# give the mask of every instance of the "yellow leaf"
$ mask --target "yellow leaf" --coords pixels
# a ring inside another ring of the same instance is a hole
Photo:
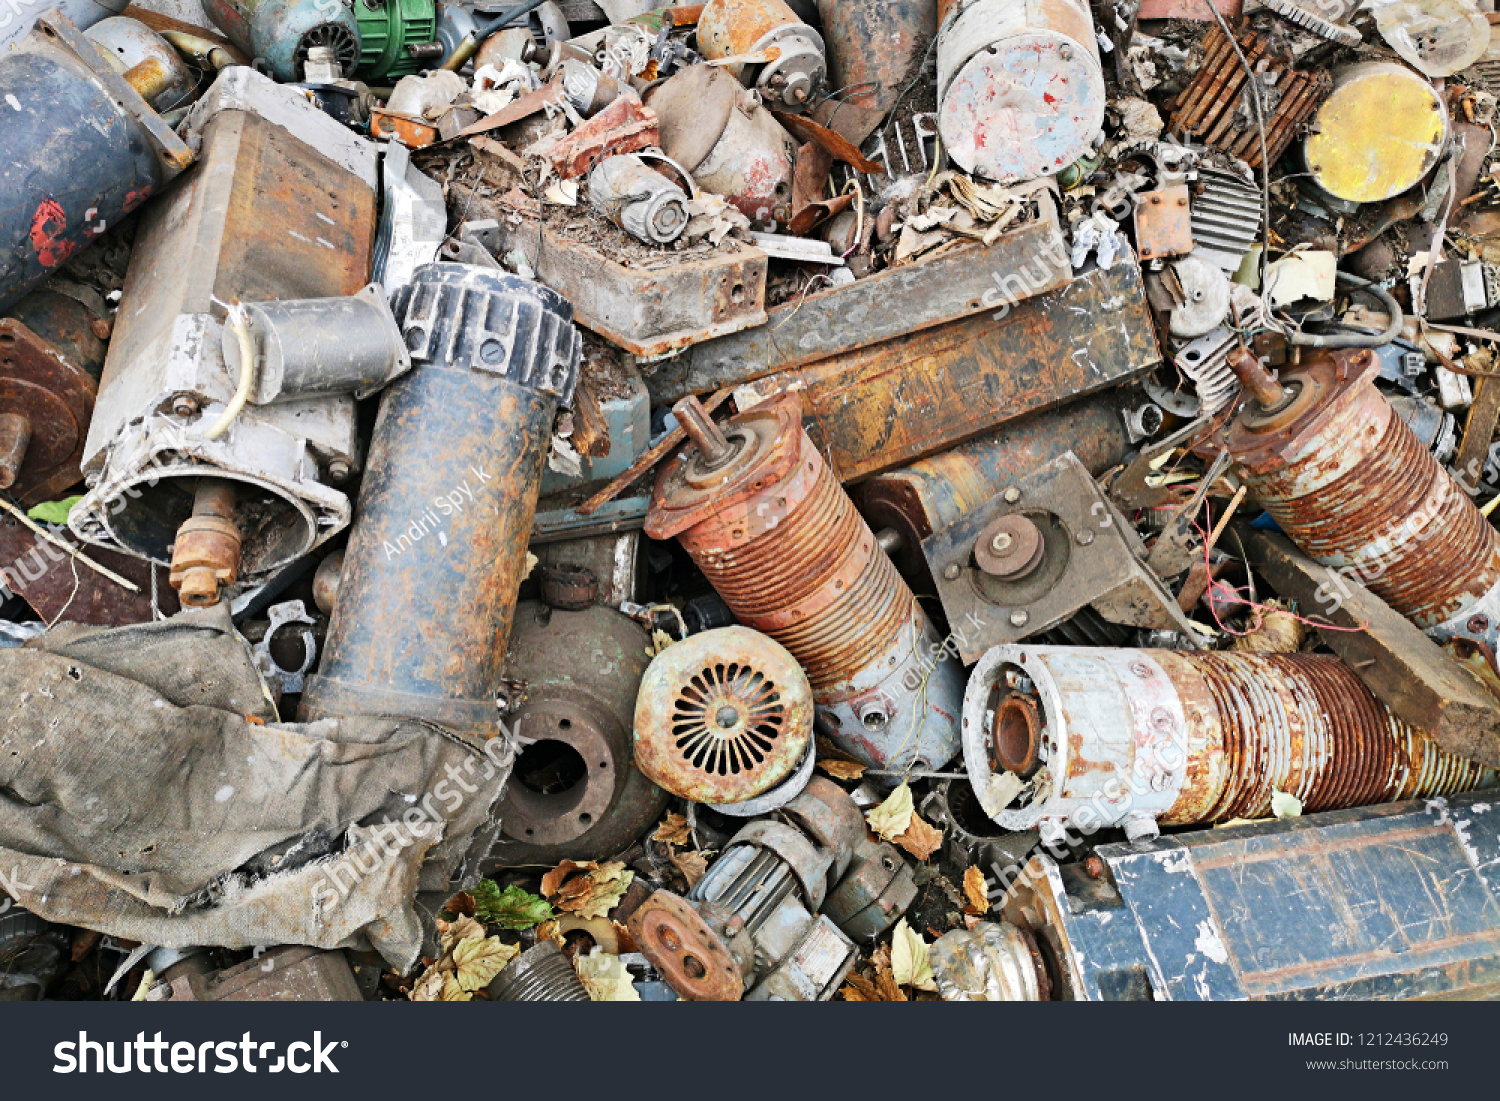
[[[926,822],[913,811],[908,829],[896,840],[896,844],[921,860],[926,861],[942,846],[942,831]]]
[[[906,832],[910,826],[914,810],[913,798],[909,785],[903,781],[886,800],[869,811],[866,816],[870,829],[884,840],[894,841]]]
[[[467,1001],[472,1000],[472,992],[463,988],[453,973],[444,973],[442,989],[437,1000],[446,1001]]]
[[[856,761],[840,759],[819,758],[816,766],[837,780],[856,780],[861,778],[866,770],[866,766]]]
[[[911,986],[918,990],[937,991],[930,963],[927,944],[919,934],[910,928],[905,918],[901,918],[893,931],[891,957],[892,974],[898,983]]]
[[[671,812],[666,817],[658,826],[651,839],[667,844],[684,847],[691,843],[690,832],[685,816]]]
[[[575,962],[575,969],[593,1001],[620,1001],[639,1002],[640,997],[631,980],[627,969],[618,957],[597,947],[587,956],[580,956]]]
[[[1271,800],[1271,809],[1276,818],[1281,819],[1299,817],[1302,813],[1302,802],[1296,797],[1288,793],[1273,789],[1273,794]]]
[[[984,874],[978,866],[972,866],[966,869],[963,878],[963,890],[966,901],[965,913],[981,915],[987,913],[990,907]]]
[[[442,1000],[444,986],[445,973],[441,968],[443,964],[439,963],[431,966],[415,981],[409,994],[409,1000],[421,1002]]]
[[[457,983],[463,990],[472,991],[480,989],[488,985],[510,961],[520,954],[519,946],[503,944],[498,937],[466,939],[457,942],[452,951]]]
[[[438,922],[437,928],[440,934],[440,942],[445,954],[450,954],[457,943],[470,939],[483,939],[486,935],[484,927],[472,916],[459,915],[452,923]]]

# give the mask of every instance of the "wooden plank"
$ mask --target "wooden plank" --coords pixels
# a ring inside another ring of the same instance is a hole
[[[1284,597],[1296,601],[1299,615],[1323,619],[1344,630],[1318,630],[1323,641],[1353,669],[1370,691],[1398,717],[1430,736],[1440,747],[1457,755],[1492,765],[1500,764],[1500,700],[1423,632],[1359,584],[1304,556],[1284,536],[1237,526],[1252,566]]]

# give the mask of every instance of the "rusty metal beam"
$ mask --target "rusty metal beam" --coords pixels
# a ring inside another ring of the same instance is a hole
[[[1002,316],[992,311],[801,368],[785,371],[750,384],[747,391],[762,397],[793,389],[803,391],[804,425],[841,480],[848,483],[944,450],[968,438],[1039,410],[1051,408],[1135,377],[1159,364],[1161,357],[1147,308],[1139,266],[1124,256],[1110,270],[1089,272],[1060,290],[1024,301]]]
[[[759,327],[696,345],[686,354],[652,369],[646,380],[656,403],[671,403],[689,394],[702,394],[778,372],[834,358],[964,318],[993,314],[1001,301],[1046,293],[1067,283],[1070,273],[1050,193],[1038,192],[1040,218],[1000,238],[993,246],[962,248],[925,262],[897,267],[848,285],[809,294],[769,311],[768,321]]]
[[[1319,615],[1333,625],[1318,632],[1325,643],[1354,670],[1366,687],[1399,718],[1422,731],[1448,752],[1488,764],[1500,764],[1500,700],[1452,659],[1422,631],[1358,583],[1304,557],[1285,537],[1240,526],[1239,531],[1252,566],[1284,597],[1296,601],[1302,615]],[[1338,594],[1337,603],[1318,595]]]

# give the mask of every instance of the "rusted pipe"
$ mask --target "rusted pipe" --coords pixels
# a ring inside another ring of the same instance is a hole
[[[1251,397],[1263,410],[1273,410],[1285,403],[1289,396],[1271,373],[1264,368],[1257,357],[1247,349],[1240,347],[1231,351],[1226,359],[1226,364]]]

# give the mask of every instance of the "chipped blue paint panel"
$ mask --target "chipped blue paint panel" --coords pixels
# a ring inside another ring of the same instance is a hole
[[[1247,996],[1230,961],[1230,951],[1202,884],[1195,875],[1193,853],[1178,840],[1167,838],[1154,843],[1148,851],[1137,851],[1128,846],[1108,846],[1099,851],[1113,871],[1117,887],[1141,931],[1157,998],[1165,1000],[1242,1000]]]
[[[1496,996],[1500,988],[1500,792],[1329,813],[1291,820],[1178,835],[1137,850],[1127,845],[1102,846],[1098,854],[1109,864],[1124,902],[1141,929],[1157,997],[1176,999],[1391,999]]]

